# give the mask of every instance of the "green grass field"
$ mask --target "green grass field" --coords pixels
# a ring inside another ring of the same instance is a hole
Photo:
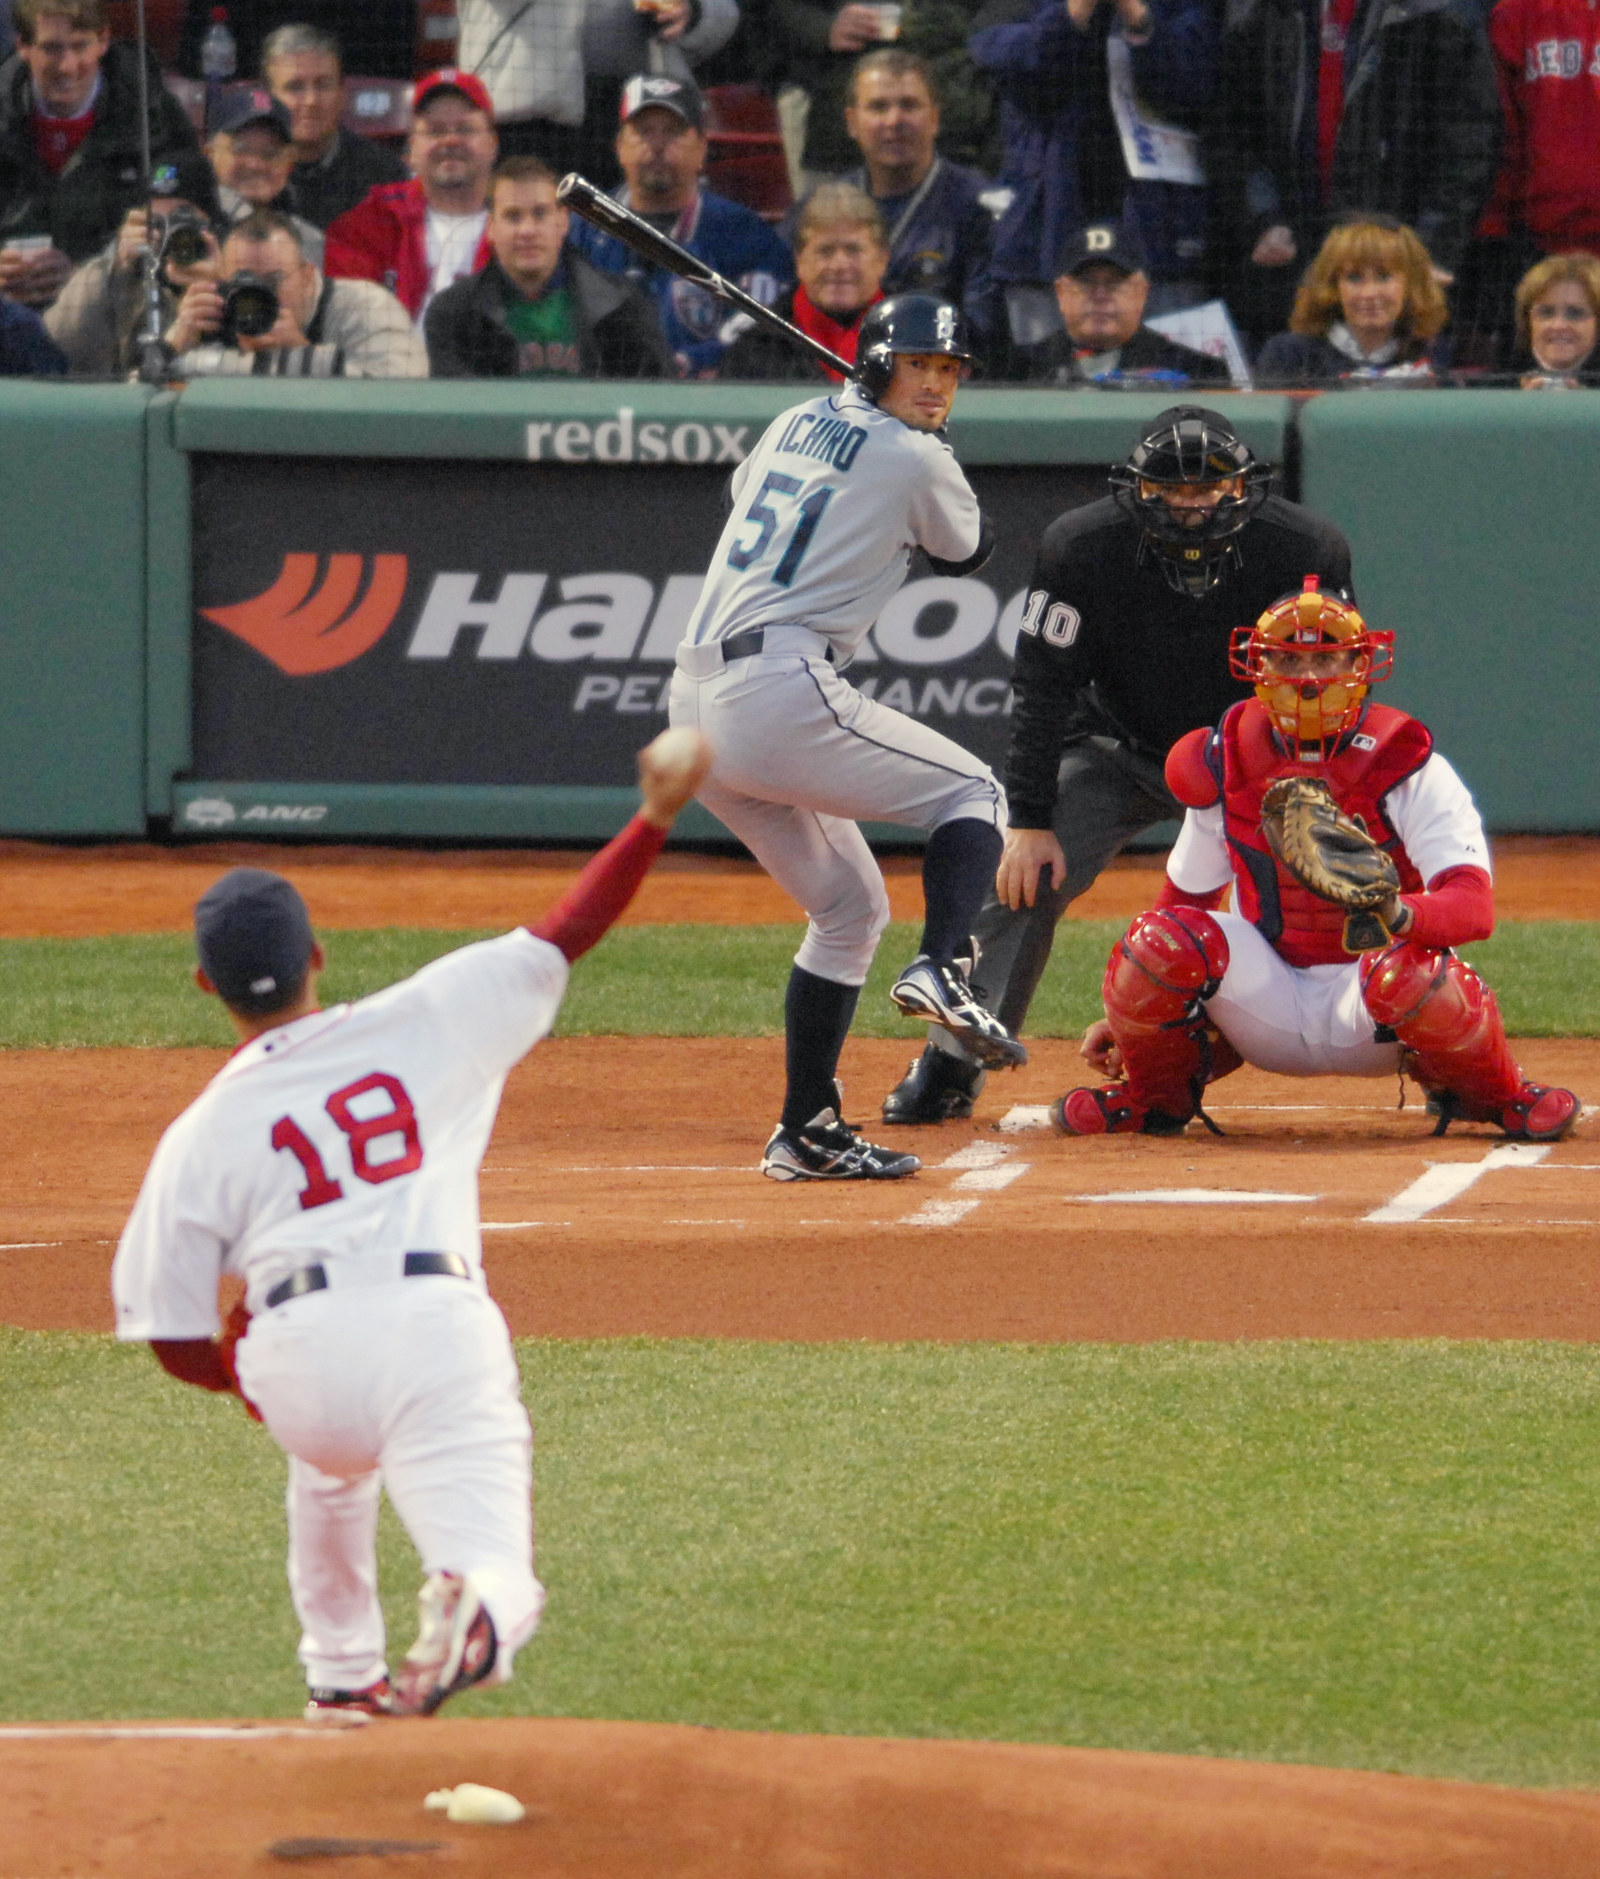
[[[463,1698],[452,1710],[674,1720],[750,1729],[990,1738],[1315,1762],[1538,1785],[1600,1784],[1600,1584],[1593,1541],[1600,1512],[1600,1362],[1578,1346],[1419,1343],[1019,1347],[527,1342],[519,1348],[539,1441],[540,1566],[552,1593],[547,1624],[507,1690]],[[301,1698],[282,1557],[282,1457],[234,1403],[171,1383],[143,1351],[84,1336],[0,1331],[0,1580],[12,1642],[0,1711],[7,1719],[291,1714]],[[409,1549],[386,1513],[382,1571],[393,1633],[408,1643],[416,1578]]]
[[[558,1028],[560,1034],[689,1035],[776,1035],[781,1029],[782,990],[800,934],[799,926],[617,928],[575,973]],[[232,1036],[216,1003],[197,994],[189,979],[194,954],[188,936],[174,934],[91,939],[0,940],[0,1047],[228,1045]],[[1492,940],[1463,949],[1495,986],[1510,1032],[1519,1036],[1600,1035],[1600,922],[1504,923]],[[1106,956],[1124,923],[1067,921],[1059,928],[1051,967],[1029,1019],[1031,1035],[1078,1035],[1099,1010],[1099,984]],[[393,982],[440,953],[485,933],[382,930],[331,933],[324,995],[331,1001],[359,996]],[[894,1013],[885,994],[895,972],[916,949],[917,928],[898,923],[885,935],[854,1026],[859,1035],[916,1037],[923,1029]]]
[[[1596,1572],[1600,1358],[1591,1346],[1426,1343],[957,1347],[622,1342],[523,1344],[524,1384],[539,1436],[540,1566],[553,1594],[546,1626],[509,1689],[460,1699],[461,1714],[523,1713],[687,1721],[738,1728],[986,1738],[1302,1761],[1525,1784],[1600,1786],[1600,1573]],[[302,1699],[283,1564],[282,1455],[234,1403],[173,1384],[139,1347],[0,1328],[0,1588],[14,1639],[0,1719],[292,1715]],[[775,1035],[797,927],[618,929],[576,972],[559,1028],[568,1033]],[[177,936],[0,942],[0,1047],[230,1043],[220,1009],[189,985],[190,942]],[[1600,1034],[1600,926],[1506,925],[1468,952],[1496,986],[1512,1032],[1527,1035]],[[1102,963],[1120,923],[1065,922],[1032,1029],[1074,1035],[1095,1011]],[[373,991],[472,935],[393,931],[331,934],[330,1001]],[[397,1522],[385,1512],[381,1571],[395,1640],[410,1640],[416,1567]],[[887,935],[857,1028],[911,1037],[883,994],[917,934],[900,926]]]

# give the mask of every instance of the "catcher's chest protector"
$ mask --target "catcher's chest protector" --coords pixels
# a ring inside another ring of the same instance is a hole
[[[1290,762],[1274,739],[1269,717],[1253,698],[1231,708],[1206,743],[1205,761],[1219,788],[1227,840],[1235,860],[1238,909],[1292,966],[1349,963],[1343,944],[1344,909],[1311,893],[1276,862],[1261,828],[1261,801],[1269,784],[1280,776],[1300,774],[1325,778],[1344,813],[1361,818],[1373,840],[1390,852],[1398,868],[1402,893],[1419,891],[1425,884],[1383,814],[1383,797],[1426,762],[1432,750],[1432,735],[1422,723],[1390,707],[1370,704],[1355,734],[1329,762],[1317,764]]]

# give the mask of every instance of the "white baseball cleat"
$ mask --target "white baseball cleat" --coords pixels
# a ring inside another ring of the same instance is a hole
[[[824,1108],[799,1131],[779,1125],[767,1143],[760,1169],[766,1177],[781,1181],[814,1180],[869,1180],[898,1179],[917,1173],[921,1166],[919,1158],[872,1145],[842,1121],[832,1108]]]
[[[959,1040],[964,1049],[985,1069],[1011,1068],[1027,1063],[1027,1052],[995,1015],[979,1002],[958,963],[941,963],[926,955],[918,955],[890,988],[890,999],[904,1014],[941,1025]]]
[[[458,1573],[440,1570],[426,1579],[418,1595],[419,1635],[394,1675],[391,1713],[403,1716],[431,1716],[447,1698],[487,1678],[495,1667],[498,1645],[492,1618],[464,1577]]]

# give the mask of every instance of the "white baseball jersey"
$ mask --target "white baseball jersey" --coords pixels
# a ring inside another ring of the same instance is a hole
[[[1447,759],[1434,752],[1423,765],[1384,796],[1384,814],[1425,884],[1451,867],[1472,866],[1491,874],[1489,847],[1478,810],[1467,787]],[[1236,870],[1224,833],[1222,804],[1202,809],[1189,808],[1165,870],[1175,885],[1189,893],[1206,893],[1230,883]]]
[[[940,560],[960,562],[977,553],[982,527],[978,504],[947,442],[884,413],[854,385],[795,407],[776,419],[731,479],[732,510],[684,637],[689,646],[778,623],[803,624],[829,640],[839,665],[847,662],[888,600],[902,585],[913,548],[920,546]]]
[[[340,1273],[393,1273],[405,1251],[453,1252],[482,1272],[477,1178],[507,1073],[554,1023],[567,982],[568,963],[556,947],[522,930],[459,949],[379,994],[274,1028],[242,1047],[162,1137],[119,1245],[111,1274],[120,1340],[201,1339],[218,1331],[217,1280],[223,1271],[245,1279],[249,1309],[259,1313],[268,1290],[302,1266],[321,1264],[337,1288]]]

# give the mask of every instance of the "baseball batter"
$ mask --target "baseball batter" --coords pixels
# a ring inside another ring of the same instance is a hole
[[[1203,1087],[1246,1062],[1286,1076],[1410,1074],[1422,1085],[1441,1134],[1453,1119],[1494,1123],[1516,1140],[1553,1141],[1569,1130],[1580,1108],[1572,1092],[1529,1082],[1511,1057],[1493,993],[1452,947],[1489,936],[1494,922],[1488,842],[1471,796],[1418,719],[1368,700],[1368,685],[1390,669],[1392,634],[1370,632],[1355,608],[1321,592],[1316,576],[1235,634],[1234,667],[1255,695],[1229,709],[1216,727],[1180,738],[1166,761],[1166,784],[1188,808],[1155,909],[1139,917],[1113,951],[1102,985],[1105,1018],[1085,1035],[1084,1057],[1122,1082],[1067,1092],[1052,1114],[1064,1134],[1177,1133],[1199,1112]],[[1314,779],[1332,798],[1331,840],[1287,839],[1280,820],[1293,778]],[[1365,889],[1380,848],[1391,858],[1377,889],[1385,897],[1357,920],[1346,883]],[[1231,885],[1235,911],[1217,911]]]
[[[309,1718],[429,1714],[452,1694],[482,1680],[503,1681],[538,1622],[544,1593],[533,1571],[530,1430],[506,1324],[484,1288],[476,1179],[509,1069],[551,1029],[573,961],[597,941],[626,905],[710,761],[703,741],[670,730],[640,754],[643,809],[551,912],[527,928],[455,951],[381,994],[323,1011],[316,996],[323,959],[298,892],[279,874],[236,868],[196,905],[197,983],[223,999],[241,1041],[230,1061],[162,1137],[114,1259],[112,1282],[119,1339],[148,1340],[169,1372],[202,1388],[237,1391],[288,1455],[289,1586],[301,1625]],[[386,1489],[423,1561],[418,1638],[390,1681],[377,1587],[375,1544],[380,1486]],[[218,1279],[224,1272],[244,1280],[245,1299],[218,1343]]]
[[[762,1171],[776,1180],[903,1178],[921,1163],[864,1142],[842,1119],[835,1070],[863,982],[889,915],[888,892],[856,819],[888,820],[931,831],[922,863],[926,919],[919,953],[891,989],[898,1008],[944,1025],[979,1062],[997,1068],[1025,1061],[1025,1052],[974,996],[960,963],[1001,853],[1005,795],[987,766],[947,738],[861,694],[839,675],[906,574],[912,549],[921,547],[938,573],[964,575],[986,560],[990,542],[974,495],[941,433],[970,355],[958,311],[929,295],[903,295],[880,302],[861,323],[857,383],[782,413],[732,478],[732,510],[680,648],[670,695],[671,723],[704,731],[715,757],[699,796],[809,914],[786,994],[787,1080],[781,1118],[766,1147]]]

